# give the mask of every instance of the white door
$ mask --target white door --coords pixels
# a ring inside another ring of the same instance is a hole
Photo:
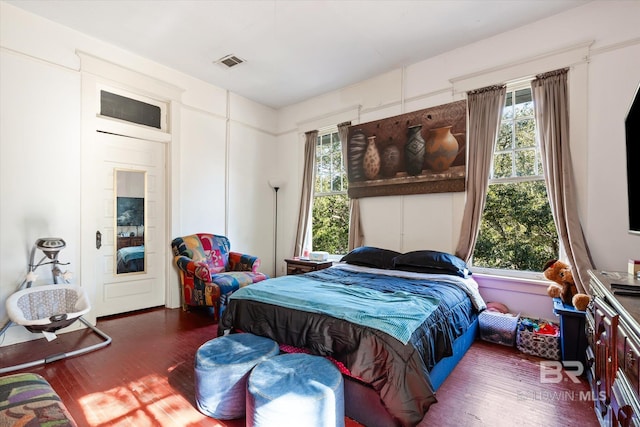
[[[97,317],[164,305],[166,292],[165,273],[166,251],[165,220],[165,143],[101,132],[96,132],[95,145],[97,175],[95,180],[96,222],[101,239],[101,247],[96,250],[96,287],[94,313]],[[143,214],[140,220],[130,223],[117,221],[119,196],[129,196],[142,197]],[[124,184],[118,179],[128,175],[142,176],[144,184],[137,194],[128,194]],[[118,264],[125,261],[124,249],[120,245],[139,252],[129,251],[127,255],[144,256],[139,261],[140,268],[118,269]]]

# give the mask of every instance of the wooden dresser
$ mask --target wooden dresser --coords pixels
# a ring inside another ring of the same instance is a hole
[[[117,239],[117,249],[120,249],[124,247],[139,246],[144,245],[144,238],[143,236],[139,236],[123,237],[119,236]]]
[[[586,364],[586,372],[591,386],[595,409],[601,424],[605,426],[640,426],[640,368],[640,296],[629,296],[620,294],[611,288],[612,283],[634,284],[640,286],[640,281],[626,273],[589,271],[590,281],[589,285],[593,300],[586,312],[586,320],[585,324],[588,341]]]

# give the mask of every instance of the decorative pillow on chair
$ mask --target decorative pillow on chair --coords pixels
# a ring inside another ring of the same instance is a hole
[[[199,239],[205,259],[203,259],[207,264],[212,274],[217,273],[224,272],[227,270],[228,262],[228,254],[230,247],[228,239],[224,236],[215,235],[203,233],[198,234]]]
[[[393,261],[393,268],[399,270],[423,273],[456,275],[465,278],[471,274],[465,262],[456,256],[448,253],[430,250],[420,250],[406,253],[395,257]]]
[[[394,258],[402,254],[398,252],[391,250],[368,246],[364,246],[356,248],[346,255],[342,257],[341,261],[350,264],[361,266],[383,269],[393,269],[393,262]]]
[[[221,273],[226,271],[225,260],[221,253],[220,249],[214,249],[209,251],[205,251],[206,258],[206,262],[209,267],[211,274]]]

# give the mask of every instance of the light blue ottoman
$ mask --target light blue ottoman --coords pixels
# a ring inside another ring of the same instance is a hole
[[[252,371],[247,382],[246,413],[246,426],[253,427],[293,426],[318,427],[344,427],[344,385],[342,375],[333,363],[323,357],[300,353],[280,355],[261,362]]]
[[[205,343],[197,350],[195,358],[195,397],[198,410],[208,416],[218,419],[231,419],[245,417],[245,403],[247,379],[251,370],[260,362],[279,354],[279,347],[277,343],[270,339],[247,333],[239,333],[213,339]]]

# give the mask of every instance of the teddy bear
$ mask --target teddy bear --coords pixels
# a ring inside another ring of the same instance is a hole
[[[589,295],[578,293],[572,273],[571,269],[569,265],[561,261],[553,259],[547,262],[543,269],[544,277],[556,283],[554,283],[548,286],[547,293],[552,298],[559,297],[566,305],[571,305],[580,311],[585,311],[590,301]]]

